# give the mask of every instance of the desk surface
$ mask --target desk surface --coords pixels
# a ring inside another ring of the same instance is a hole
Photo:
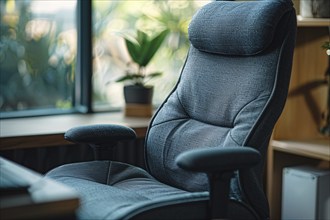
[[[72,216],[79,205],[79,201],[77,193],[71,189],[63,185],[52,180],[48,179],[37,173],[22,166],[0,157],[0,176],[3,180],[5,173],[12,176],[17,176],[21,182],[23,181],[29,185],[26,193],[20,193],[8,195],[2,194],[0,196],[0,218],[4,220],[7,219],[31,219],[61,216]]]
[[[70,142],[65,141],[63,137],[64,133],[69,129],[75,126],[97,124],[115,124],[124,125],[133,128],[136,132],[138,137],[144,137],[150,120],[149,118],[125,117],[122,112],[116,113],[106,113],[84,114],[75,114],[65,115],[47,116],[10,119],[2,119],[0,122],[0,150],[15,149],[19,148],[42,147],[70,144]]]

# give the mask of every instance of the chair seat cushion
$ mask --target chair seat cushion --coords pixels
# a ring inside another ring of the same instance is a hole
[[[46,174],[46,176],[56,180],[65,184],[76,190],[80,196],[80,207],[78,211],[78,219],[120,219],[127,218],[152,208],[164,206],[172,204],[185,203],[208,199],[208,192],[189,192],[166,185],[160,182],[155,179],[143,169],[119,162],[107,161],[94,161],[64,165],[53,170]]]

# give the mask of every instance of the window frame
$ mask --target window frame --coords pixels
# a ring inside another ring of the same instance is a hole
[[[92,113],[92,80],[93,68],[92,64],[93,60],[92,53],[93,49],[92,38],[93,27],[92,26],[92,0],[82,1],[77,0],[77,62],[77,66],[75,76],[74,101],[73,100],[74,107],[78,112],[83,113]]]

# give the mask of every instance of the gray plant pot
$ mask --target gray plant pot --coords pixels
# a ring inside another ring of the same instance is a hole
[[[301,0],[300,3],[300,14],[302,17],[311,18],[330,18],[330,0]]]
[[[128,86],[124,86],[124,94],[125,102],[128,104],[150,104],[152,103],[153,91],[153,86],[147,87],[132,85],[126,85]]]

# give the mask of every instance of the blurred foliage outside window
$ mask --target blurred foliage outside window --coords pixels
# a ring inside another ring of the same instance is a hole
[[[0,0],[1,17],[0,30],[0,112],[11,112],[23,110],[50,109],[72,109],[74,77],[76,54],[77,37],[76,24],[76,0],[64,1],[46,0]]]
[[[27,110],[74,109],[74,86],[77,46],[77,23],[76,18],[77,0],[0,0],[0,7],[0,95],[0,113]],[[127,71],[127,65],[130,61],[124,42],[123,37],[134,33],[139,29],[151,35],[168,28],[169,33],[160,49],[151,62],[148,71],[160,71],[164,74],[150,83],[155,86],[154,103],[159,104],[164,100],[177,81],[189,47],[187,28],[192,16],[198,8],[210,1],[210,0],[109,0],[92,0],[93,6],[92,12],[93,20],[93,106],[94,110],[121,108],[124,103],[122,91],[123,84],[114,82]]]
[[[93,57],[94,55],[93,87],[94,91],[93,102],[94,109],[100,109],[112,107],[119,108],[124,105],[123,90],[122,91],[123,83],[116,83],[115,80],[122,76],[128,69],[130,58],[126,49],[123,36],[134,36],[137,29],[147,33],[152,36],[165,29],[169,29],[169,33],[160,49],[155,55],[147,67],[147,72],[163,72],[162,76],[152,80],[148,83],[154,86],[154,98],[153,103],[157,105],[161,103],[172,89],[177,81],[188,51],[189,45],[187,30],[190,21],[196,10],[211,0],[135,0],[115,1],[93,0],[93,16],[94,46]]]

